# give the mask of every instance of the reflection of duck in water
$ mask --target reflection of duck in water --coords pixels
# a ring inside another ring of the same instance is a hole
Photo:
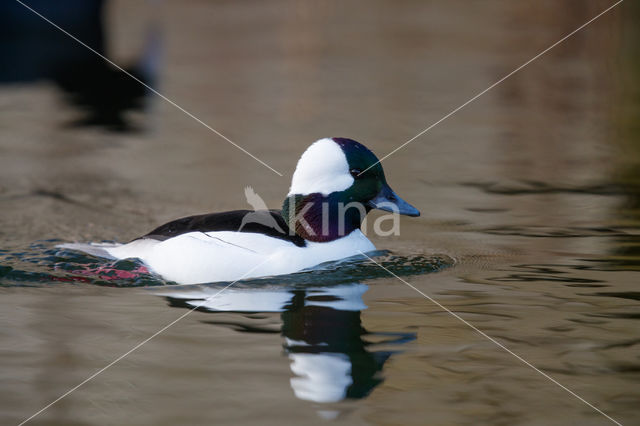
[[[366,350],[367,343],[361,338],[368,333],[361,325],[361,310],[366,308],[361,298],[368,287],[362,283],[336,287],[331,293],[311,291],[293,291],[294,295],[288,308],[282,315],[283,322],[282,333],[285,337],[285,348],[292,362],[291,369],[297,377],[291,379],[291,385],[297,397],[301,399],[319,402],[334,402],[347,398],[363,398],[383,380],[378,375],[391,352],[370,352]]]
[[[219,291],[219,287],[205,287],[205,291],[182,291],[171,293],[164,293],[171,305],[192,308],[199,305],[199,311],[214,312],[282,312],[281,317],[283,321],[281,331],[285,341],[284,347],[291,362],[290,367],[295,376],[289,381],[297,398],[318,402],[335,402],[347,398],[364,398],[383,380],[379,375],[384,364],[393,353],[389,351],[373,351],[368,348],[371,344],[362,338],[371,334],[362,327],[360,315],[362,310],[367,308],[362,299],[369,286],[359,283],[305,288],[277,287],[229,288],[209,300],[202,301]],[[403,343],[414,338],[413,334],[400,333],[393,335],[392,343]]]

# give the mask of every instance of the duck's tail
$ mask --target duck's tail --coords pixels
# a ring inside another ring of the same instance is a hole
[[[121,244],[107,243],[91,243],[87,244],[81,243],[64,243],[56,246],[56,247],[71,250],[80,251],[93,256],[105,258],[110,259],[117,259],[107,250],[121,246]]]

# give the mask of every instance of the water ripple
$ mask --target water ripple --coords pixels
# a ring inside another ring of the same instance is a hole
[[[138,259],[111,260],[94,257],[83,253],[54,247],[62,242],[54,239],[31,244],[27,250],[0,250],[0,286],[39,286],[60,283],[73,283],[117,287],[161,286],[175,284],[164,280],[151,272]],[[390,277],[388,273],[361,255],[334,262],[328,262],[295,274],[246,280],[249,285],[274,283],[290,285],[297,284],[301,285],[318,284],[328,281],[335,283],[352,282],[356,280],[368,280],[385,277]],[[455,260],[445,255],[411,255],[405,256],[393,254],[387,251],[378,251],[370,254],[375,257],[380,264],[397,274],[406,276],[434,272],[453,265]]]

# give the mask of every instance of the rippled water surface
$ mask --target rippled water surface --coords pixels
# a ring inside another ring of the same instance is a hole
[[[609,6],[612,2],[324,2],[107,2],[75,1],[69,10],[34,0],[29,3],[283,174],[279,176],[172,106],[147,92],[12,2],[1,6],[0,131],[0,423],[17,425],[161,329],[161,333],[32,419],[33,424],[369,424],[613,424],[609,419],[539,373],[546,374],[625,426],[640,423],[640,112],[638,6],[631,1],[622,4],[384,161],[387,180],[397,193],[422,211],[421,218],[402,218],[399,236],[378,236],[366,229],[379,250],[374,257],[388,272],[366,259],[351,259],[295,274],[240,282],[181,286],[163,281],[135,260],[112,262],[55,247],[64,242],[128,241],[171,219],[197,213],[247,208],[243,189],[250,184],[271,208],[280,207],[299,155],[310,142],[324,136],[348,136],[363,142],[381,157]]]

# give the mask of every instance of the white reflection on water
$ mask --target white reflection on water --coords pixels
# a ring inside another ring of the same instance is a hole
[[[299,288],[294,286],[276,286],[252,288],[230,288],[212,298],[219,290],[218,286],[201,286],[173,291],[161,291],[156,294],[166,297],[172,306],[191,309],[199,305],[198,310],[212,313],[223,312],[253,313],[258,312],[280,312],[282,321],[281,332],[284,338],[284,350],[291,361],[290,368],[294,376],[289,382],[296,398],[322,403],[337,402],[346,398],[364,398],[383,380],[378,375],[392,352],[367,350],[370,343],[362,338],[369,333],[361,325],[361,311],[367,308],[362,298],[369,288],[366,284],[356,283]],[[416,338],[412,333],[393,333],[384,335],[393,337],[385,343],[401,343]]]

